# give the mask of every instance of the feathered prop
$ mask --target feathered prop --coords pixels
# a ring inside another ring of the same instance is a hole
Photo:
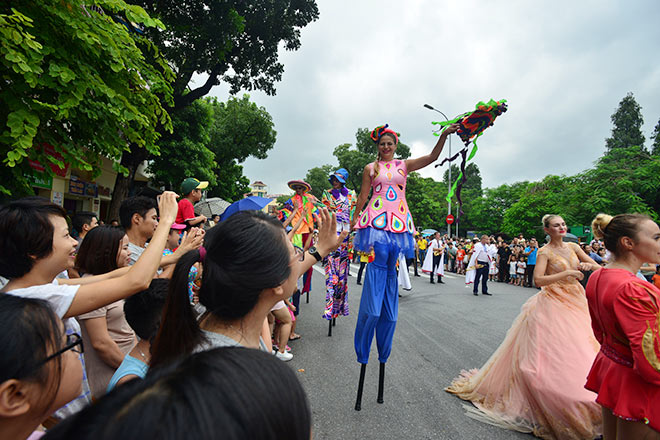
[[[478,149],[477,140],[483,133],[486,129],[494,124],[495,119],[507,110],[506,100],[503,99],[498,101],[491,100],[486,103],[479,102],[474,111],[467,112],[458,116],[452,120],[447,121],[433,122],[432,124],[445,128],[450,125],[456,123],[460,124],[460,128],[456,132],[462,140],[465,145],[465,147],[453,156],[445,159],[435,167],[439,167],[448,162],[452,162],[460,156],[462,159],[460,167],[460,173],[457,179],[455,180],[447,197],[447,201],[451,201],[451,197],[455,194],[459,203],[459,217],[463,213],[462,208],[461,189],[466,179],[465,174],[465,169],[466,163],[474,157]],[[471,141],[473,146],[468,157],[467,151]],[[435,135],[440,136],[441,132],[436,132]]]

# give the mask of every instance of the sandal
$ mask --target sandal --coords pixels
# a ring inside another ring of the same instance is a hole
[[[296,334],[289,336],[289,341],[292,341],[297,340],[301,338],[301,335],[297,334]]]

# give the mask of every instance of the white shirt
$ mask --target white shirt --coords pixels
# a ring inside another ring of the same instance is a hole
[[[490,259],[487,245],[485,246],[480,242],[474,246],[474,251],[476,254],[477,261],[484,263],[489,263]]]

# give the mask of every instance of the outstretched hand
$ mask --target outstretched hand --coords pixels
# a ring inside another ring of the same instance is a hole
[[[337,224],[335,214],[329,212],[328,208],[321,208],[317,217],[318,233],[318,241],[316,247],[318,251],[321,255],[326,256],[337,249],[344,240],[348,234],[348,231],[342,231],[342,233],[337,236]]]
[[[447,134],[448,135],[457,132],[457,131],[460,127],[460,124],[458,123],[454,123],[450,125],[443,131],[442,135],[443,134]]]
[[[181,252],[181,256],[189,251],[198,249],[202,246],[205,233],[204,229],[196,228],[192,228],[188,231],[184,233],[179,248],[176,250]]]
[[[170,191],[165,191],[160,195],[158,199],[158,203],[160,218],[160,222],[171,225],[175,221],[178,210],[177,197],[179,196],[175,193]]]

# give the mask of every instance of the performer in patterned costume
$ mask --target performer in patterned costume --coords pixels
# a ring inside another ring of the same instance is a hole
[[[370,252],[373,248],[376,259],[367,267],[355,333],[355,349],[361,369],[355,410],[360,410],[363,384],[374,332],[376,336],[380,365],[378,403],[383,403],[383,396],[385,364],[389,356],[398,313],[398,289],[396,263],[401,252],[408,257],[414,256],[415,246],[413,236],[415,230],[413,220],[405,198],[405,187],[408,173],[423,168],[438,159],[448,135],[458,130],[458,125],[453,125],[444,130],[432,152],[428,155],[413,159],[401,160],[394,158],[398,143],[398,135],[385,124],[371,131],[371,139],[377,144],[378,152],[376,161],[367,165],[364,169],[361,189],[356,208],[359,214],[354,217],[352,222],[357,230],[354,245],[357,251]],[[362,212],[371,188],[374,194]]]
[[[329,320],[328,336],[332,336],[332,327],[336,322],[338,316],[348,316],[349,312],[347,300],[349,263],[348,248],[349,239],[348,236],[336,251],[328,255],[324,260],[326,279],[326,304],[323,318]],[[329,190],[324,190],[322,197],[322,203],[326,205],[330,211],[336,214],[338,236],[343,231],[350,231],[350,224],[354,213],[357,200],[356,192],[345,187],[348,171],[341,167],[329,176],[329,180],[333,188]]]
[[[293,197],[287,200],[280,211],[280,219],[283,221],[293,215],[293,219],[290,224],[295,225],[302,215],[304,219],[294,236],[293,241],[294,245],[303,248],[311,245],[308,241],[314,230],[314,215],[318,214],[318,210],[314,203],[319,201],[312,195],[308,193],[311,191],[311,185],[302,180],[293,180],[288,182],[288,186],[296,192]],[[311,291],[311,278],[313,270],[311,267],[304,275],[303,280],[303,287],[301,294]]]

